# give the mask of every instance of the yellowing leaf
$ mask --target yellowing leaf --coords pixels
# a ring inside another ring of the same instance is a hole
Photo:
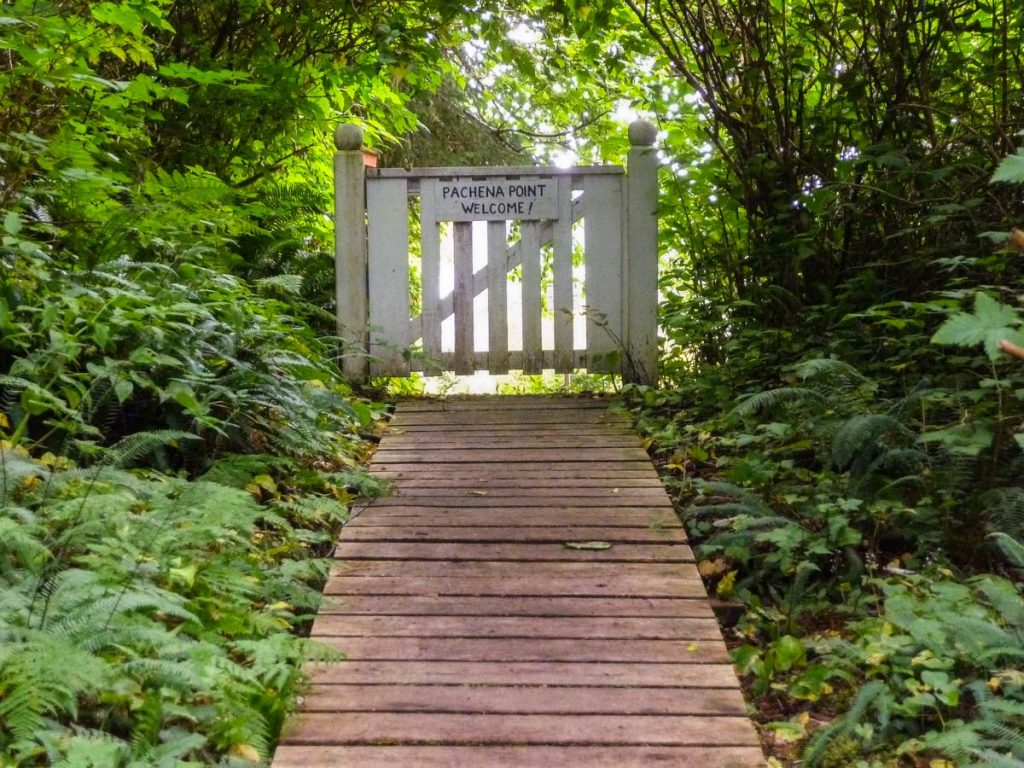
[[[719,582],[716,587],[716,594],[720,597],[729,597],[734,591],[737,572],[735,569],[727,573]]]
[[[0,411],[0,428],[10,428],[11,424],[6,414]]]
[[[250,762],[257,763],[261,763],[261,757],[259,751],[253,746],[249,744],[236,744],[231,748],[230,753],[233,756]]]
[[[182,582],[190,587],[194,585],[195,578],[197,571],[197,565],[193,564],[179,568],[173,568],[169,569],[169,574],[173,580]]]

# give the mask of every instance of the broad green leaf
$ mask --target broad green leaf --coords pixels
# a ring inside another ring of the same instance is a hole
[[[991,179],[992,182],[1005,182],[1019,184],[1024,182],[1024,152],[1018,150],[1018,153],[1004,158],[994,173]]]
[[[975,313],[981,323],[990,328],[1000,326],[1009,326],[1019,324],[1020,319],[1016,311],[1011,307],[1001,304],[986,293],[980,292],[975,295]]]
[[[15,211],[9,211],[6,215],[4,221],[4,228],[10,235],[17,235],[20,231],[22,227],[22,222],[19,214]]]
[[[134,389],[134,385],[132,381],[123,378],[117,380],[114,385],[114,391],[119,403],[125,403],[131,396]]]
[[[1016,310],[997,301],[987,294],[980,292],[975,295],[975,307],[973,313],[957,313],[948,318],[935,332],[931,340],[934,344],[971,347],[982,343],[990,359],[995,360],[1000,357],[998,342],[1005,339],[1020,344],[1021,336],[1016,328],[1021,322]]]
[[[791,669],[803,659],[806,653],[806,648],[800,640],[791,635],[784,635],[774,644],[775,664],[776,668],[780,671],[788,671]]]

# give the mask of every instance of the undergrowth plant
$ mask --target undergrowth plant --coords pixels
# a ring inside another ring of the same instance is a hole
[[[177,452],[196,437],[185,433],[137,433],[102,451],[92,466],[80,467],[51,454],[41,462],[7,440],[0,447],[0,756],[15,765],[164,766],[247,763],[267,758],[300,683],[303,662],[335,658],[336,654],[296,634],[315,614],[331,541],[346,517],[351,477],[306,470],[287,458],[253,455],[232,457],[216,462],[197,480],[129,470],[129,465],[149,457],[156,448]]]
[[[699,405],[716,392],[714,375],[675,394],[628,387],[672,487],[685,507],[684,517],[701,557],[700,570],[719,597],[743,602],[733,658],[766,717],[763,727],[776,752],[820,768],[925,764],[942,768],[972,764],[1024,766],[1024,681],[1018,672],[1024,656],[1024,601],[1018,580],[1024,551],[1020,543],[1020,489],[1024,369],[998,355],[997,341],[1018,339],[1018,311],[984,293],[971,293],[972,312],[951,311],[934,336],[935,343],[968,349],[945,378],[924,378],[900,392],[839,359],[815,357],[781,370],[782,386],[743,395],[728,414],[700,418]],[[1004,574],[972,575],[981,564]]]

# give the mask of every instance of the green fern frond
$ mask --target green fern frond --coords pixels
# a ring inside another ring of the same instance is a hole
[[[874,456],[883,437],[890,435],[909,441],[915,436],[904,424],[888,414],[858,414],[844,421],[837,429],[832,444],[832,454],[835,465],[841,470],[852,464],[858,455]]]
[[[122,439],[108,449],[105,453],[102,462],[104,466],[121,469],[151,453],[158,448],[174,444],[179,441],[187,441],[200,439],[196,435],[174,430],[160,430],[134,433]]]
[[[810,402],[823,403],[827,401],[826,397],[817,391],[812,389],[800,387],[787,387],[777,389],[762,391],[749,396],[734,407],[730,415],[739,418],[748,418],[763,412],[769,412],[784,405],[802,404]]]
[[[866,383],[870,381],[854,367],[840,360],[831,358],[817,358],[804,361],[796,365],[795,370],[797,376],[803,381],[816,380],[835,380],[854,385]]]
[[[874,703],[878,706],[884,706],[887,689],[882,681],[872,681],[861,687],[846,713],[835,720],[828,726],[820,730],[813,736],[803,754],[804,764],[811,768],[818,766],[829,744],[835,740],[852,732],[853,728],[859,723],[870,706]]]
[[[1018,540],[1024,538],[1024,488],[1015,486],[998,489],[992,493],[989,505],[989,519],[993,528]]]

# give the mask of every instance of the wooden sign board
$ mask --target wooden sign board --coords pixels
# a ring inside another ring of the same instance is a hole
[[[517,220],[521,221],[552,220],[559,218],[557,180],[552,178],[525,178],[515,179],[499,178],[439,180],[436,187],[436,220],[457,222]]]

